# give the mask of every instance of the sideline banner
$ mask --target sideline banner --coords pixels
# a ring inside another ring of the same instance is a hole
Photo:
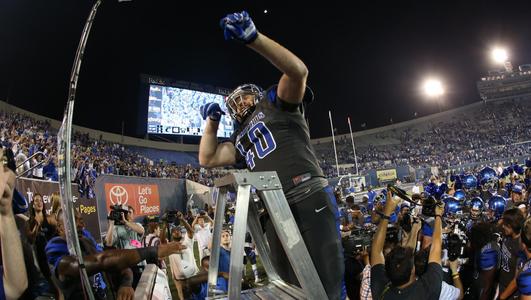
[[[128,184],[106,183],[104,184],[106,205],[108,207],[115,205],[129,205],[133,207],[136,216],[143,216],[147,215],[160,214],[160,199],[158,189],[158,185],[154,184]]]
[[[376,171],[377,177],[380,182],[391,181],[396,180],[397,178],[397,174],[396,169],[390,169],[386,170],[380,170]]]
[[[100,228],[101,236],[105,236],[108,226],[108,222],[107,217],[110,211],[110,206],[119,204],[132,206],[135,211],[135,222],[141,223],[145,216],[150,215],[156,215],[160,216],[168,210],[173,210],[186,211],[187,196],[186,191],[186,179],[170,179],[143,177],[117,176],[115,175],[101,175],[96,180],[95,187],[98,209],[98,216],[100,223]]]
[[[51,196],[54,193],[59,194],[59,186],[58,182],[40,180],[25,178],[18,178],[16,181],[16,189],[27,199],[30,204],[33,202],[33,197],[36,193],[42,195],[45,209],[48,214],[50,214],[52,209]],[[80,198],[77,184],[72,184],[73,201],[76,208],[78,208],[84,221],[87,230],[91,233],[98,243],[101,243],[99,223],[98,221],[97,206],[96,199],[92,199]]]

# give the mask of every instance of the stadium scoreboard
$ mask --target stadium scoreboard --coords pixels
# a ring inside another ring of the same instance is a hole
[[[153,84],[149,84],[149,89],[147,131],[148,134],[164,134],[173,135],[202,136],[203,134],[206,121],[201,118],[199,111],[200,107],[205,104],[211,102],[218,103],[225,112],[227,111],[225,106],[224,95],[183,88]],[[221,117],[217,137],[227,138],[232,135],[234,128],[233,122],[228,114]]]

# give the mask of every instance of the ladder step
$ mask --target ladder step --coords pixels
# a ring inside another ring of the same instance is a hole
[[[282,287],[282,288],[275,284],[271,283],[265,286],[247,290],[242,291],[240,299],[247,300],[294,300],[307,299],[300,290],[295,292],[292,291],[298,289],[288,285],[284,283],[287,288]],[[224,300],[228,299],[227,295],[219,295],[221,296],[211,297],[206,299],[213,300]],[[295,296],[296,292],[300,296]],[[289,290],[290,287],[292,290]]]

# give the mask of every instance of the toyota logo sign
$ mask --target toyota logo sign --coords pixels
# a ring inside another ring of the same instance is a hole
[[[123,186],[118,186],[118,185],[112,187],[109,192],[109,196],[110,202],[114,205],[118,204],[119,205],[123,205],[127,204],[128,200],[128,194],[126,190]]]

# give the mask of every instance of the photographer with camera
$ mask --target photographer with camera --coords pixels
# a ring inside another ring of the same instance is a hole
[[[141,240],[144,233],[144,229],[141,224],[133,222],[134,218],[134,208],[131,206],[116,205],[111,207],[111,211],[108,218],[109,220],[109,225],[105,240],[105,246],[117,249],[137,249],[141,244]],[[135,288],[140,279],[144,264],[142,261],[139,265],[131,268],[134,275],[133,287]]]
[[[412,216],[410,209],[410,205],[404,203],[400,205],[400,210],[398,215],[399,235],[399,239],[401,246],[405,247],[409,242],[411,235],[414,231],[412,231],[413,225],[419,223],[418,227],[420,228],[420,220]],[[415,249],[416,247],[416,242],[412,247]],[[414,232],[415,236],[417,236],[418,232]]]
[[[16,176],[14,172],[7,167],[7,163],[0,148],[0,244],[1,250],[0,273],[0,299],[18,299],[28,286],[28,278],[25,266],[20,235],[15,220],[15,215],[13,211],[13,199]]]
[[[208,215],[205,211],[201,211],[196,217],[192,223],[192,227],[194,230],[194,236],[198,244],[199,256],[200,260],[205,256],[209,256],[210,254],[209,248],[209,244],[212,238],[212,234],[211,229],[212,229],[213,221]]]
[[[364,266],[362,273],[360,292],[360,299],[365,300],[372,300],[371,283],[371,266],[369,256],[366,248],[362,250],[361,256]],[[407,248],[415,249],[421,227],[421,222],[412,222],[409,235],[403,242],[403,246]],[[395,244],[387,238],[387,233],[383,251],[384,256],[390,253],[395,246]],[[353,299],[350,295],[348,296]]]
[[[453,259],[455,260],[448,261],[448,266],[451,272],[452,276],[452,280],[453,286],[449,284],[443,280],[441,287],[441,292],[438,299],[443,300],[460,300],[464,298],[464,290],[463,285],[461,281],[459,272],[458,272],[460,264],[458,259]],[[427,248],[422,250],[415,254],[415,272],[418,277],[422,276],[425,272],[428,264],[429,258],[429,248]]]
[[[522,250],[521,244],[520,233],[525,220],[524,216],[519,208],[513,208],[504,212],[501,221],[501,226],[503,235],[503,239],[501,247],[501,264],[499,278],[499,299],[517,299],[519,295],[516,284],[516,272],[519,255]]]
[[[117,205],[111,207],[111,212],[109,216],[109,225],[107,234],[105,238],[105,245],[109,247],[114,247],[120,249],[133,249],[137,248],[134,241],[139,242],[144,234],[144,229],[141,224],[133,222],[134,218],[134,208],[131,206],[125,206]]]
[[[388,189],[387,199],[383,215],[379,223],[378,228],[373,240],[370,259],[372,264],[371,271],[371,290],[373,298],[382,299],[438,299],[441,291],[442,277],[441,257],[442,239],[442,217],[444,210],[444,205],[435,205],[435,218],[432,245],[430,250],[428,267],[425,273],[418,280],[415,275],[414,258],[414,249],[408,247],[396,246],[384,259],[383,249],[385,238],[390,217],[397,205],[398,201],[394,199],[390,189]]]

